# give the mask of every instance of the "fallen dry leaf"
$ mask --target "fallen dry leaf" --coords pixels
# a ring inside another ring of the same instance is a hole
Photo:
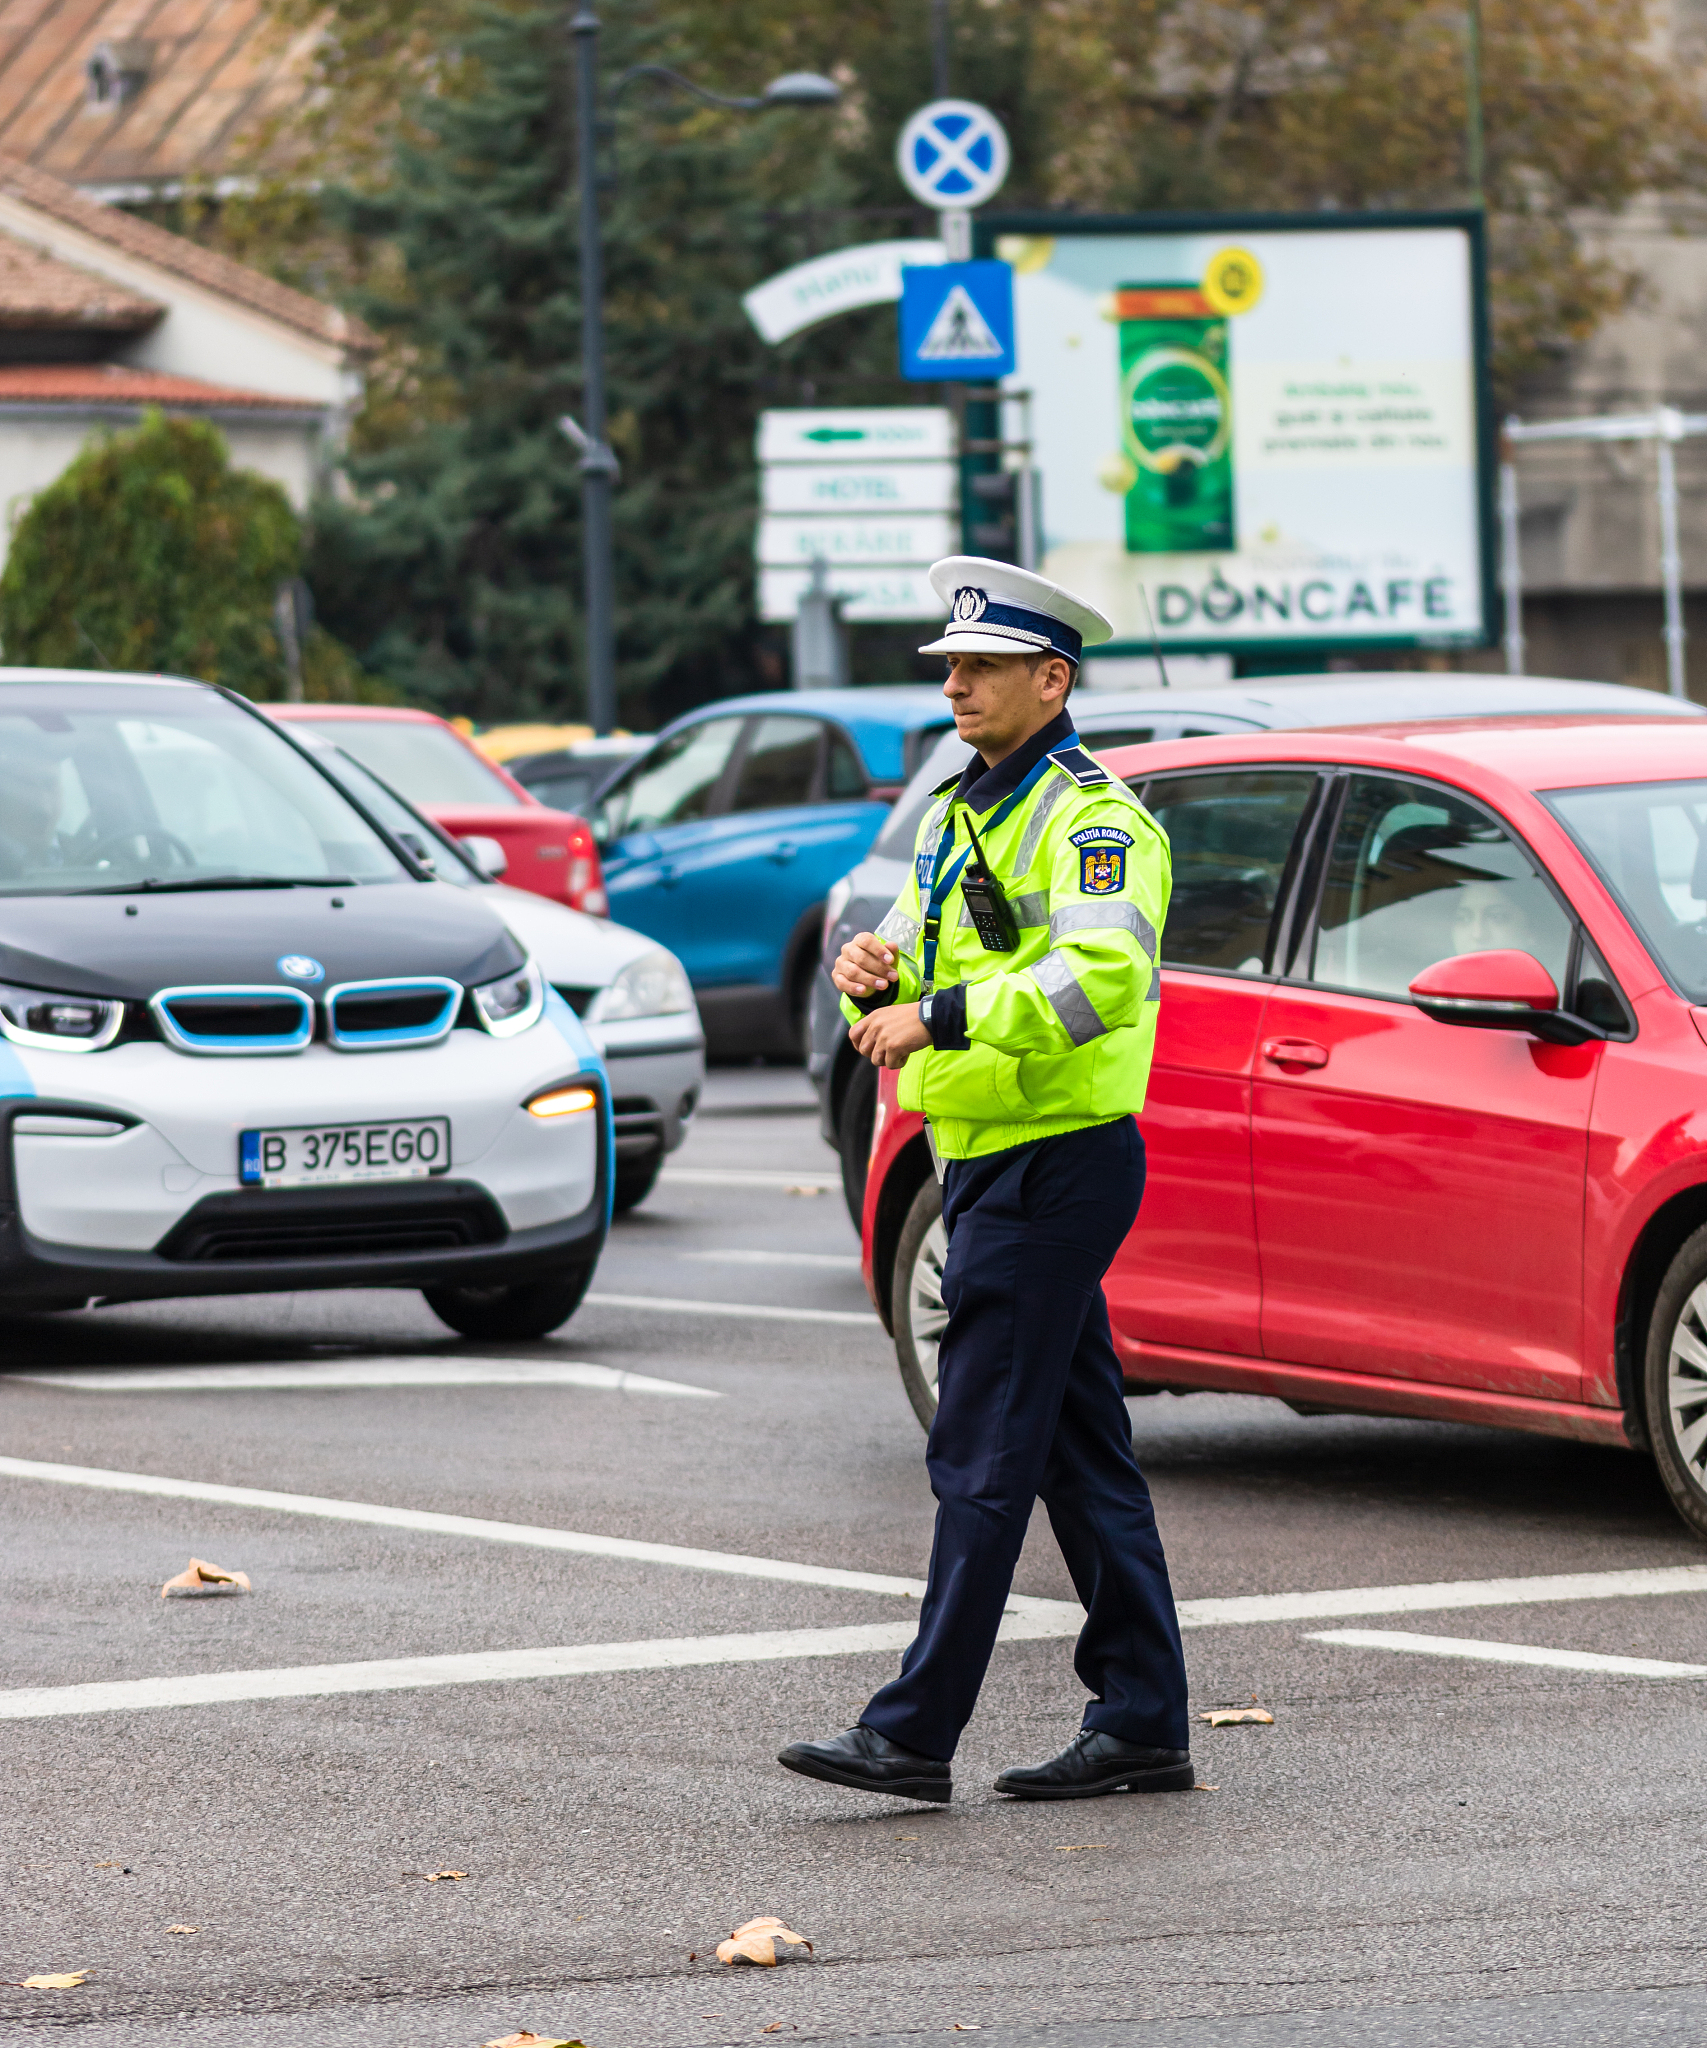
[[[1054,1845],[1057,1853],[1076,1853],[1086,1850],[1108,1849],[1111,1844],[1081,1844],[1079,1845]]]
[[[982,2023],[954,2023],[953,2031],[977,2031],[982,2030]]]
[[[791,1196],[813,1198],[818,1196],[824,1191],[816,1185],[799,1184],[786,1187],[785,1192]]]
[[[776,1916],[763,1916],[749,1921],[736,1929],[729,1939],[719,1944],[716,1953],[719,1960],[727,1964],[743,1962],[765,1966],[774,1966],[779,1961],[777,1943],[805,1948],[809,1954],[814,1950],[810,1941],[791,1930]]]
[[[545,2037],[526,2030],[521,2030],[483,2044],[483,2048],[585,2048],[581,2042],[560,2037]]]
[[[23,1980],[21,1988],[61,1990],[75,1988],[83,1984],[91,1973],[87,1969],[63,1973],[46,1973],[30,1976]]]
[[[1214,1785],[1202,1782],[1198,1782],[1192,1789],[1196,1791],[1209,1792],[1213,1792],[1220,1789],[1218,1785]]]
[[[248,1575],[241,1572],[229,1572],[202,1560],[192,1557],[185,1571],[164,1583],[161,1589],[161,1598],[190,1598],[248,1593],[252,1588]]]
[[[1274,1725],[1274,1715],[1259,1707],[1254,1708],[1217,1710],[1200,1714],[1199,1719],[1213,1728],[1240,1725]]]
[[[770,2034],[783,2030],[785,2023],[778,2021],[769,2024],[760,2030],[763,2034]]]
[[[433,1883],[466,1879],[470,1875],[466,1871],[447,1868],[434,1872],[424,1874],[426,1882]]]
[[[199,1926],[191,1924],[174,1924],[165,1930],[168,1934],[177,1935],[192,1935],[199,1932]]]

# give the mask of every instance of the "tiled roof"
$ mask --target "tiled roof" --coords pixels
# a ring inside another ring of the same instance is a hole
[[[365,325],[340,309],[284,285],[258,271],[115,207],[85,196],[70,185],[19,160],[0,156],[0,195],[10,197],[68,227],[77,229],[128,255],[158,267],[324,341],[362,354],[376,348],[377,340]]]
[[[153,184],[212,177],[257,168],[241,147],[257,125],[300,104],[309,88],[314,26],[285,39],[270,22],[264,0],[0,0],[0,150],[79,185]],[[105,49],[134,69],[135,92],[102,105],[91,102],[86,67]]]
[[[294,413],[316,410],[301,400],[222,386],[191,378],[111,364],[0,365],[0,410],[12,404],[61,404],[71,407],[105,406],[268,411]]]
[[[143,332],[158,323],[165,306],[76,265],[60,261],[8,235],[0,234],[0,330],[92,330],[118,334]]]

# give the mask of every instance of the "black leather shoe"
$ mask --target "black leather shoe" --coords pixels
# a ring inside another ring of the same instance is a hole
[[[1142,1793],[1193,1790],[1196,1775],[1188,1751],[1135,1745],[1093,1729],[1082,1729],[1065,1750],[1042,1766],[1007,1770],[995,1782],[995,1791],[1026,1799],[1062,1799],[1092,1797],[1117,1792]]]
[[[829,1783],[921,1801],[947,1803],[951,1797],[951,1772],[949,1764],[920,1756],[897,1745],[877,1731],[858,1724],[841,1735],[824,1742],[797,1742],[784,1749],[777,1760],[788,1769]]]

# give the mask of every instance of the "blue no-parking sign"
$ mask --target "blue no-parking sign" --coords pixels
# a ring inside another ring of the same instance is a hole
[[[910,381],[993,381],[1016,369],[1012,272],[1008,264],[993,259],[903,269],[899,327],[901,374]]]

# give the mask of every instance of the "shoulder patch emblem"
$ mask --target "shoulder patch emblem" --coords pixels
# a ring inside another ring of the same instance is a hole
[[[1100,824],[1085,828],[1068,836],[1074,846],[1084,847],[1101,841],[1129,848],[1134,844],[1132,836],[1118,827]]]
[[[1081,846],[1081,893],[1092,895],[1119,894],[1124,885],[1125,849],[1107,842]]]

